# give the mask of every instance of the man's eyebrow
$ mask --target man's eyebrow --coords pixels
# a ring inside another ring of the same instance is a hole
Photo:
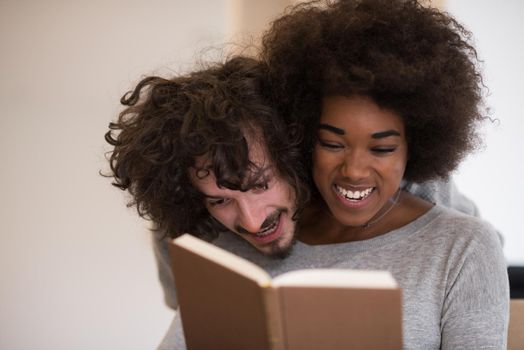
[[[204,198],[207,199],[217,199],[224,198],[220,196],[216,196],[205,194],[206,193],[201,193]]]
[[[398,131],[391,129],[393,130],[390,130],[374,133],[370,136],[374,139],[379,139],[392,136],[401,136],[401,135]]]
[[[338,135],[345,135],[345,131],[344,130],[333,126],[328,124],[320,124],[318,127],[318,129],[323,129],[334,133]]]

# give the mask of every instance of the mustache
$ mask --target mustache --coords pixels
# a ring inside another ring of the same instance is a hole
[[[259,230],[260,231],[262,231],[267,228],[271,226],[277,221],[281,214],[287,211],[286,209],[278,209],[267,217],[262,224]],[[235,226],[235,230],[239,233],[246,234],[254,234],[257,232],[251,232],[247,230],[240,226]]]

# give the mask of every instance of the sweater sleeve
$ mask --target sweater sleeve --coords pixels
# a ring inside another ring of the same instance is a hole
[[[485,229],[487,225],[476,224],[464,229],[470,231],[470,239],[450,255],[450,266],[441,322],[441,349],[506,349],[509,312],[509,290],[506,266],[500,242],[495,231],[490,229]]]
[[[403,181],[401,185],[402,189],[409,192],[414,195],[432,203],[452,209],[467,215],[480,218],[481,217],[479,209],[473,201],[463,194],[461,193],[452,179],[440,179],[438,180],[433,180],[421,183],[416,183]],[[497,235],[500,242],[504,242],[503,236],[501,232],[497,231]]]
[[[176,309],[178,305],[175,288],[175,284],[171,269],[171,262],[167,245],[168,241],[161,232],[152,232],[152,242],[154,254],[156,262],[158,275],[164,295],[164,299],[167,306],[174,310]]]
[[[180,312],[177,311],[169,328],[164,338],[159,346],[156,350],[186,350],[186,345],[185,340],[183,332],[182,321],[180,316]]]

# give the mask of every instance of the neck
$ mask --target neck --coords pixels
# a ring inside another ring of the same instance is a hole
[[[331,244],[344,242],[365,240],[386,234],[391,231],[404,226],[423,214],[431,208],[431,204],[421,199],[403,191],[398,191],[378,213],[365,224],[361,226],[347,226],[343,225],[334,218],[325,206],[313,205],[306,209],[303,216],[304,220],[301,220],[298,239],[304,243],[313,245],[322,244]]]
[[[367,229],[374,225],[378,222],[382,220],[397,204],[401,193],[400,187],[394,195],[393,195],[379,212],[367,222],[364,225],[360,226],[364,229]]]

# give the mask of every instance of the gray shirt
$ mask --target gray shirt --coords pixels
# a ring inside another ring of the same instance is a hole
[[[298,242],[288,258],[281,260],[263,256],[242,239],[232,234],[223,234],[214,243],[261,266],[273,276],[292,270],[308,268],[336,268],[389,270],[403,289],[403,333],[405,349],[506,349],[509,295],[506,268],[499,239],[494,229],[484,222],[452,211],[436,205],[427,213],[410,224],[381,236],[367,240],[326,245],[311,246]],[[165,348],[184,349],[180,320],[176,321],[170,338],[166,338]]]
[[[298,242],[294,247],[290,256],[283,260],[263,256],[242,239],[233,234],[222,234],[214,243],[261,266],[273,276],[292,270],[308,268],[332,268],[377,269],[391,271],[403,290],[403,332],[405,349],[506,349],[509,295],[506,268],[498,235],[490,225],[482,221],[436,205],[427,213],[408,225],[383,235],[368,240],[327,245],[311,246]],[[180,318],[176,317],[160,349],[185,349]],[[177,302],[174,297],[170,302]]]

